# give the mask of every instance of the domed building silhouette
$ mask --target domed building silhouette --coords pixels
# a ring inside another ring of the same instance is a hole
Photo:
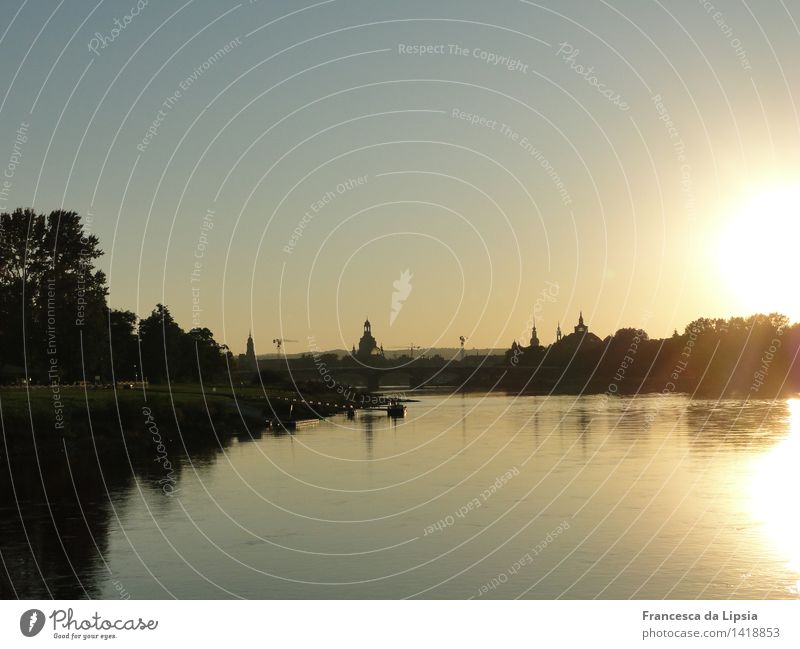
[[[573,333],[565,335],[561,334],[560,325],[557,330],[555,347],[564,348],[575,349],[580,346],[585,349],[593,346],[602,344],[603,341],[597,336],[589,331],[589,327],[585,323],[581,310],[577,325],[575,325]]]
[[[378,356],[383,356],[383,352],[382,347],[379,347],[376,340],[371,332],[371,324],[368,318],[364,321],[363,330],[363,334],[360,339],[357,352],[354,345],[351,354],[355,357],[361,359],[369,359]]]

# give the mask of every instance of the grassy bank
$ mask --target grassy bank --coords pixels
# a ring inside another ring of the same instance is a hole
[[[0,409],[6,440],[30,439],[32,429],[38,442],[89,440],[93,437],[101,440],[132,438],[152,435],[155,426],[168,439],[179,435],[185,440],[214,438],[262,429],[268,416],[288,416],[290,405],[296,417],[327,416],[339,411],[341,406],[329,395],[308,396],[308,403],[303,403],[296,393],[284,390],[269,390],[266,395],[261,386],[245,386],[215,385],[180,384],[176,385],[152,385],[145,388],[123,389],[62,386],[55,393],[48,385],[28,388],[0,388]]]
[[[264,423],[267,403],[262,396],[247,388],[235,396],[230,389],[214,388],[203,389],[196,385],[172,386],[150,386],[146,390],[98,389],[62,386],[54,393],[49,386],[26,389],[0,389],[0,412],[7,441],[30,437],[32,429],[38,442],[66,439],[71,440],[89,439],[92,435],[100,439],[119,437],[121,432],[127,437],[148,435],[155,424],[159,430],[171,435],[179,432],[186,438],[235,433]]]

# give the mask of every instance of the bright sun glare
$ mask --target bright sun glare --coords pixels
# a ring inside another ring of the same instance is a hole
[[[800,184],[770,190],[756,195],[734,213],[725,227],[718,243],[718,267],[741,314],[781,312],[794,321],[800,320],[800,303],[796,283],[798,244],[800,237]]]
[[[757,460],[754,465],[750,489],[751,506],[753,517],[761,523],[767,538],[775,549],[781,554],[788,568],[800,574],[800,521],[796,515],[798,487],[797,467],[800,463],[800,400],[792,399],[787,402],[789,413],[789,434],[771,450]],[[800,590],[800,578],[795,587]]]

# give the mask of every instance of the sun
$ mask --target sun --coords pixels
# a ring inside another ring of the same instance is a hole
[[[800,294],[797,289],[797,268],[800,251],[800,184],[776,188],[755,195],[735,211],[724,226],[717,244],[717,266],[737,309],[743,314],[781,312],[794,321],[800,320]]]

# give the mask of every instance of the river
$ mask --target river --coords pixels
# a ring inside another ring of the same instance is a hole
[[[606,399],[600,396],[517,397],[494,394],[425,395],[409,405],[407,418],[393,421],[381,413],[362,413],[352,421],[340,416],[289,435],[256,430],[215,447],[169,459],[180,470],[167,490],[156,459],[141,469],[123,462],[105,470],[103,480],[81,487],[82,469],[49,478],[49,502],[32,502],[8,500],[0,513],[0,548],[7,575],[4,597],[202,598],[797,598],[800,575],[800,528],[797,511],[800,446],[800,400],[707,402],[677,395]],[[87,452],[86,467],[97,463]]]

